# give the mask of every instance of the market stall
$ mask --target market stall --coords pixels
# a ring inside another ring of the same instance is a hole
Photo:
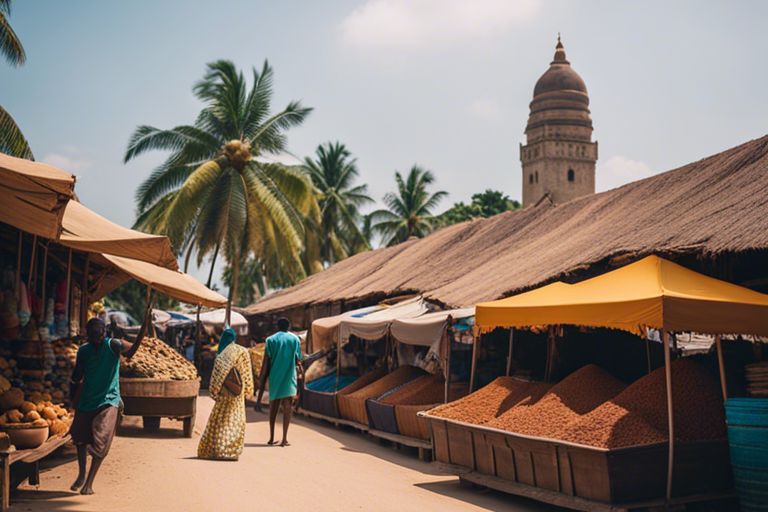
[[[226,324],[226,309],[222,308],[209,311],[200,314],[199,318],[208,334],[216,334],[220,335]],[[237,312],[233,311],[230,314],[229,326],[233,328],[237,332],[238,336],[248,336],[248,323],[244,316]]]
[[[671,504],[729,492],[730,468],[722,405],[725,383],[708,374],[699,363],[686,359],[671,362],[670,331],[700,332],[716,335],[717,344],[722,333],[768,333],[768,296],[702,275],[653,255],[633,264],[574,285],[538,290],[476,306],[476,323],[481,334],[499,327],[516,328],[566,325],[619,329],[645,337],[651,328],[662,332],[665,366],[627,386],[605,375],[598,367],[584,367],[559,385],[499,382],[496,386],[510,386],[505,409],[485,416],[484,424],[472,424],[460,413],[468,404],[457,404],[458,412],[450,413],[452,403],[425,414],[432,428],[438,458],[463,477],[498,489],[581,510],[632,508],[637,502]],[[562,408],[569,403],[568,392],[575,393],[572,408]],[[724,379],[721,362],[720,377]]]

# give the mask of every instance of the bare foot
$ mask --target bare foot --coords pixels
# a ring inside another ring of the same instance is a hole
[[[270,445],[276,445],[277,443],[277,442],[273,440],[269,440],[267,444]]]
[[[280,444],[281,448],[282,447],[290,446],[290,444],[287,440],[283,440]]]
[[[78,477],[75,481],[71,486],[70,489],[75,492],[79,490],[83,486],[85,478],[83,477]]]
[[[92,487],[90,486],[86,486],[82,488],[80,492],[81,495],[90,495],[94,494],[94,491]]]

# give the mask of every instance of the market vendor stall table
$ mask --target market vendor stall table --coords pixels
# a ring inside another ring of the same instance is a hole
[[[157,431],[162,417],[182,419],[184,437],[191,437],[195,423],[196,409],[196,401],[200,386],[200,380],[168,380],[137,378],[120,378],[121,395],[125,406],[123,415],[132,416],[142,416],[144,429],[148,431]]]
[[[0,451],[0,492],[2,496],[0,504],[0,512],[7,512],[10,508],[10,492],[11,488],[10,475],[10,468],[14,463],[21,462],[33,464],[33,471],[29,478],[30,484],[35,485],[39,485],[39,475],[38,462],[52,453],[65,444],[70,441],[71,437],[67,434],[62,436],[54,436],[50,438],[37,448],[31,449],[17,450],[12,447],[12,449]]]

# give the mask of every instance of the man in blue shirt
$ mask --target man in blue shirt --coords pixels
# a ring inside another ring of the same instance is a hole
[[[266,339],[265,358],[260,379],[260,385],[257,400],[257,406],[259,408],[263,394],[267,376],[269,380],[269,391],[270,409],[269,414],[270,436],[269,445],[277,444],[274,440],[274,430],[278,411],[282,406],[283,418],[283,436],[280,446],[288,446],[287,435],[292,413],[292,407],[297,395],[297,371],[301,374],[301,356],[300,338],[289,331],[291,322],[286,318],[279,318],[277,322],[278,332]]]

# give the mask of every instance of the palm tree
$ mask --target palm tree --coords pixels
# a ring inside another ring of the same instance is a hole
[[[343,144],[329,142],[318,147],[315,152],[315,160],[307,157],[304,165],[317,191],[320,210],[320,255],[324,263],[331,264],[370,247],[360,228],[361,218],[359,208],[374,201],[367,194],[367,185],[353,185],[359,174],[355,160]]]
[[[290,272],[304,273],[301,256],[304,233],[301,216],[311,198],[311,181],[302,171],[263,161],[259,156],[284,151],[286,143],[284,131],[302,123],[311,110],[291,101],[281,112],[270,115],[273,73],[267,61],[260,71],[253,69],[253,83],[249,91],[245,79],[230,61],[220,60],[208,64],[205,77],[194,86],[194,94],[206,104],[194,124],[163,130],[150,126],[139,126],[131,136],[124,158],[126,162],[150,150],[164,150],[173,152],[141,185],[137,192],[138,228],[168,235],[176,249],[196,250],[199,264],[208,254],[213,253],[212,269],[220,250],[231,269],[228,311],[237,299],[238,281],[241,264],[251,251],[262,261],[272,258]]]
[[[432,231],[434,218],[432,211],[443,198],[447,196],[447,192],[441,191],[430,194],[427,190],[428,186],[434,183],[434,175],[429,171],[414,164],[405,181],[399,172],[394,173],[397,186],[397,193],[388,193],[382,198],[388,209],[381,209],[372,213],[372,229],[381,236],[384,244],[393,245],[404,241],[413,236],[422,237]]]
[[[8,20],[11,10],[11,0],[0,0],[0,52],[7,62],[14,66],[19,66],[25,63],[26,56],[23,46],[11,26]],[[33,159],[33,155],[26,139],[13,118],[4,108],[0,107],[0,152],[22,158]]]

